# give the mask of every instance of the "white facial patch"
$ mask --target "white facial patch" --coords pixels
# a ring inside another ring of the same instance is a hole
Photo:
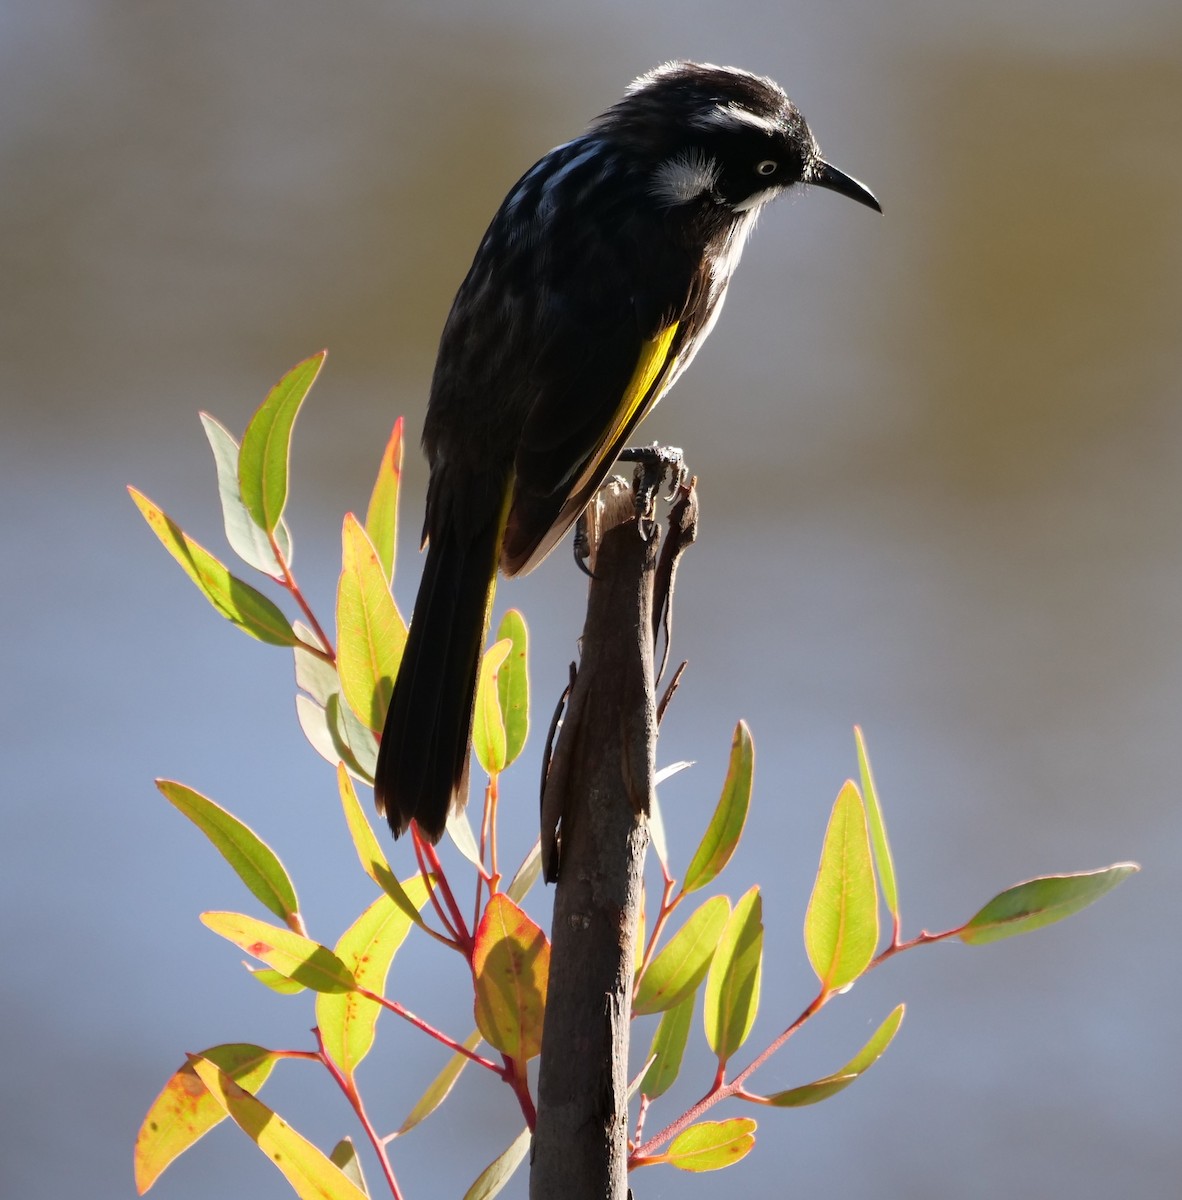
[[[666,160],[659,165],[654,172],[649,189],[659,202],[669,206],[674,206],[690,202],[715,189],[720,171],[720,165],[699,150],[691,150]]]
[[[753,112],[733,102],[718,105],[697,117],[693,123],[699,127],[727,130],[754,129],[769,135],[780,132],[780,127],[774,120]]]

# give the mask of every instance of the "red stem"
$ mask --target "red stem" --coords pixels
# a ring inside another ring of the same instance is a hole
[[[389,1188],[394,1200],[403,1200],[384,1142],[377,1133],[368,1117],[364,1105],[352,1079],[345,1075],[326,1052],[320,1030],[317,1027],[314,1031],[319,1049],[318,1057],[340,1088],[356,1114],[377,1155]]]
[[[291,594],[302,611],[314,633],[321,643],[323,649],[307,646],[308,650],[330,664],[335,666],[335,655],[330,641],[303,595],[272,531],[268,535],[269,543],[282,572],[282,577],[279,581]]]

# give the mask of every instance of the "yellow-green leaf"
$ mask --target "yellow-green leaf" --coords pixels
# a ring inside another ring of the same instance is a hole
[[[708,1121],[689,1126],[674,1139],[661,1159],[679,1169],[694,1172],[705,1172],[725,1168],[741,1160],[754,1147],[756,1122],[749,1118],[733,1118],[718,1122]]]
[[[525,1157],[531,1143],[531,1130],[526,1126],[502,1153],[485,1168],[466,1192],[463,1200],[492,1200],[506,1185]]]
[[[342,803],[345,819],[363,870],[389,897],[403,914],[426,931],[430,932],[420,914],[421,902],[412,899],[408,891],[393,873],[360,804],[351,780],[343,763],[339,763],[337,769],[338,790]]]
[[[178,782],[158,778],[156,785],[165,798],[203,832],[260,902],[290,927],[297,930],[301,927],[298,902],[294,886],[277,855],[254,831],[215,802]]]
[[[855,1057],[833,1074],[800,1086],[773,1094],[762,1101],[777,1107],[802,1107],[819,1102],[843,1090],[878,1061],[895,1036],[904,1016],[905,1006],[900,1003],[880,1026]]]
[[[508,639],[511,643],[511,647],[497,674],[497,690],[506,739],[505,766],[511,765],[520,754],[527,740],[529,727],[528,632],[524,618],[518,610],[510,609],[504,614],[497,635],[498,641]]]
[[[398,496],[403,457],[403,418],[399,417],[395,422],[389,439],[383,453],[377,476],[366,513],[365,527],[381,563],[387,582],[393,579],[396,550],[398,518]]]
[[[493,644],[484,654],[480,668],[475,701],[472,742],[479,763],[490,777],[499,774],[505,767],[507,760],[507,741],[505,724],[502,715],[498,684],[498,674],[512,648],[512,640],[505,638]]]
[[[664,1011],[677,1005],[694,991],[705,976],[730,915],[730,905],[726,896],[714,896],[705,901],[652,960],[640,980],[633,1004],[633,1012],[639,1015]]]
[[[238,479],[239,446],[237,441],[221,423],[207,413],[201,413],[200,417],[215,460],[225,531],[230,546],[245,563],[276,579],[282,578],[282,568],[266,531],[256,524],[242,500]],[[291,537],[286,522],[280,519],[274,530],[274,538],[284,562],[290,566],[292,559]]]
[[[358,986],[379,995],[383,994],[392,959],[408,934],[412,921],[384,892],[358,918],[337,943],[334,952],[350,973]],[[356,992],[321,994],[316,998],[316,1015],[325,1050],[345,1075],[350,1077],[372,1047],[381,1005]],[[419,907],[425,902],[428,892],[422,876],[415,876],[401,885],[406,896]]]
[[[225,1111],[208,1092],[190,1064],[186,1063],[168,1081],[149,1109],[137,1135],[134,1154],[135,1181],[138,1195],[144,1194],[168,1166],[181,1154],[224,1119]],[[277,1059],[272,1052],[254,1044],[223,1044],[203,1050],[201,1057],[213,1062],[248,1091],[257,1091],[267,1079]]]
[[[899,904],[896,879],[891,851],[872,769],[861,728],[856,725],[854,729],[863,797],[867,812],[874,856],[880,886],[886,907],[897,922],[899,918]]]
[[[709,969],[704,997],[704,1020],[707,1042],[724,1065],[746,1039],[753,1025],[759,1004],[762,962],[762,902],[758,886],[753,886],[735,905],[720,938]]]
[[[221,615],[251,636],[268,644],[294,646],[298,640],[289,621],[277,605],[251,586],[233,576],[222,563],[188,535],[152,501],[133,487],[128,487],[129,493],[150,527],[165,547],[210,603]]]
[[[743,831],[751,797],[754,763],[753,741],[746,723],[740,720],[734,732],[727,773],[719,801],[705,834],[686,871],[683,892],[689,893],[708,884],[724,869],[735,851]]]
[[[463,1070],[471,1061],[466,1055],[456,1052],[449,1059],[447,1063],[420,1098],[397,1131],[397,1135],[401,1136],[420,1123],[436,1109],[446,1098],[454,1086]],[[475,1051],[483,1040],[478,1030],[471,1033],[462,1043],[467,1049]]]
[[[369,1190],[365,1180],[360,1159],[351,1138],[346,1136],[339,1141],[330,1153],[329,1158],[331,1162],[342,1170],[346,1177],[368,1196]]]
[[[985,905],[959,932],[962,942],[973,945],[983,944],[1037,929],[1072,915],[1096,901],[1140,868],[1135,862],[1122,862],[1096,871],[1039,877],[1014,886],[1001,893]]]
[[[272,389],[247,426],[239,453],[238,474],[242,501],[256,524],[268,533],[274,530],[281,518],[287,499],[291,432],[299,409],[321,369],[327,352],[322,351],[292,368]]]
[[[202,922],[209,928],[285,976],[317,992],[342,992],[352,990],[356,985],[351,973],[332,951],[308,938],[241,914],[230,912],[207,912],[200,915]]]
[[[866,813],[856,785],[847,780],[836,799],[825,836],[818,873],[805,917],[805,942],[810,963],[826,990],[838,990],[853,982],[872,962],[878,939],[878,906]]]
[[[300,1200],[367,1200],[365,1195],[323,1152],[304,1138],[272,1110],[241,1088],[207,1059],[194,1056],[189,1059],[195,1072],[216,1101],[284,1175]]]
[[[680,1002],[663,1013],[650,1047],[649,1056],[653,1060],[647,1070],[641,1083],[641,1092],[651,1100],[665,1093],[677,1078],[681,1067],[691,1025],[696,1001],[696,993],[692,992]]]
[[[253,979],[275,993],[281,995],[295,995],[307,990],[304,986],[268,967],[253,967],[248,964],[244,964]]]
[[[490,898],[477,930],[473,955],[476,1024],[485,1039],[496,1049],[522,1063],[539,1054],[548,977],[550,949],[543,930],[501,892]]]
[[[391,595],[382,566],[367,534],[352,514],[346,514],[342,532],[343,556],[337,599],[337,664],[343,692],[348,705],[366,727],[375,732],[381,730],[406,640],[407,630]]]

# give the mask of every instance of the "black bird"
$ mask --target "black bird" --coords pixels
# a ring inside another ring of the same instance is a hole
[[[733,272],[762,205],[796,183],[824,187],[882,211],[868,188],[824,161],[803,116],[774,81],[734,68],[678,61],[667,63],[633,81],[621,100],[592,122],[584,134],[550,151],[515,183],[493,219],[454,301],[440,343],[422,441],[431,468],[423,536],[428,552],[403,658],[387,715],[376,768],[375,800],[397,838],[413,820],[432,843],[441,837],[451,807],[466,804],[474,693],[498,568],[509,576],[527,572],[545,557],[581,514],[638,424],[688,366],[717,319]]]

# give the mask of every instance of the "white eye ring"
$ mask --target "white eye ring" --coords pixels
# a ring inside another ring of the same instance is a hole
[[[768,159],[769,160],[763,160],[756,164],[755,169],[757,173],[763,176],[767,176],[772,174],[777,170],[779,165],[777,161]]]

